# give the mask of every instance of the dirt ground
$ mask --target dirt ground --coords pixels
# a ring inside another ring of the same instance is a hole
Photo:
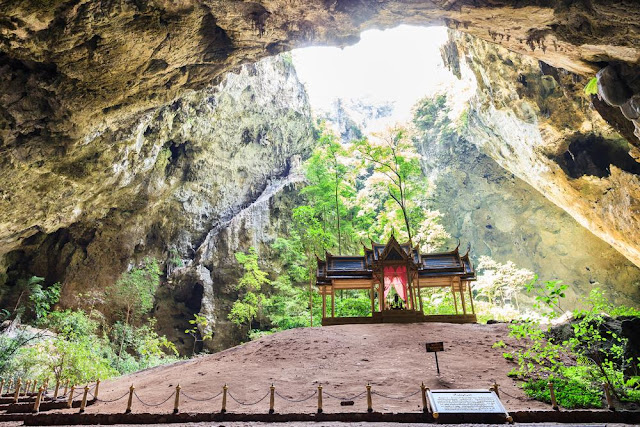
[[[432,389],[486,389],[496,380],[500,386],[501,399],[507,410],[548,409],[548,405],[528,399],[519,388],[519,383],[506,376],[515,365],[502,357],[503,349],[493,349],[491,345],[502,339],[508,344],[507,350],[521,344],[507,337],[507,325],[422,323],[405,324],[349,325],[288,330],[211,355],[151,369],[104,382],[100,385],[99,398],[106,401],[120,399],[114,402],[98,402],[86,408],[87,413],[119,413],[125,411],[129,386],[134,384],[137,397],[133,399],[133,412],[168,413],[173,409],[174,399],[170,397],[178,383],[182,387],[180,412],[208,412],[220,410],[222,386],[226,383],[229,387],[228,412],[263,413],[269,409],[269,386],[273,383],[276,391],[275,412],[311,413],[317,410],[317,385],[323,385],[324,412],[366,412],[365,385],[371,383],[373,408],[377,412],[417,412],[421,410],[420,382]],[[426,353],[424,343],[443,341],[445,351],[438,354],[441,375],[437,375],[434,354]],[[340,406],[340,399],[352,399],[354,406]],[[258,404],[245,406],[236,402],[253,403],[263,398]]]

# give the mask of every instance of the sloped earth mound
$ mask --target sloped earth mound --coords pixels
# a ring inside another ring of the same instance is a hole
[[[182,387],[180,412],[218,412],[221,407],[221,396],[208,400],[203,400],[219,394],[226,382],[230,394],[227,404],[228,412],[267,413],[269,406],[269,386],[273,383],[276,391],[275,408],[278,413],[312,413],[316,411],[317,397],[313,395],[319,384],[323,386],[324,412],[366,412],[365,386],[369,382],[373,389],[373,410],[381,412],[421,412],[420,382],[433,389],[470,389],[487,388],[496,380],[500,385],[502,400],[508,410],[548,409],[548,405],[527,398],[514,380],[506,377],[514,365],[502,357],[503,349],[493,349],[492,344],[502,339],[513,349],[521,345],[508,337],[507,325],[425,323],[410,324],[349,325],[288,330],[211,355],[148,370],[101,383],[99,398],[105,401],[116,399],[126,394],[130,385],[134,385],[137,396],[133,402],[133,412],[170,413],[175,399],[169,398],[164,404],[154,407],[144,406],[140,400],[152,405],[162,402],[172,394],[177,384]],[[126,397],[115,402],[99,402],[86,408],[88,413],[123,413],[127,403]],[[434,354],[425,352],[425,342],[444,341],[445,352],[439,353],[440,375],[436,374]],[[339,398],[353,398],[354,406],[341,406]],[[252,406],[245,406],[235,402],[254,403],[265,396],[264,400]],[[307,398],[304,402],[291,402]]]

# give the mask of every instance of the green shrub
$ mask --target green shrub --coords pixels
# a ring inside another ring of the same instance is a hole
[[[528,396],[541,401],[551,403],[550,392],[548,385],[549,381],[553,384],[558,405],[567,409],[582,408],[600,408],[603,406],[602,401],[603,396],[602,391],[589,385],[575,379],[553,378],[538,378],[524,383],[523,389]]]

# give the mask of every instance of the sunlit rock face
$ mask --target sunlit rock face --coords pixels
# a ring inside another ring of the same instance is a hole
[[[548,200],[532,187],[499,165],[490,157],[480,152],[478,147],[461,136],[465,133],[464,115],[452,122],[443,110],[434,126],[425,131],[419,131],[415,143],[422,156],[423,168],[433,187],[432,204],[442,213],[441,222],[454,239],[460,239],[463,248],[469,241],[475,261],[481,256],[488,256],[501,263],[511,261],[538,274],[541,280],[561,280],[569,286],[563,304],[566,310],[583,307],[584,297],[593,287],[599,287],[615,302],[636,307],[640,298],[640,269],[613,248],[576,222],[568,213]]]
[[[608,0],[560,2],[537,0],[515,2],[504,0],[413,1],[385,0],[376,2],[361,0],[303,1],[276,0],[249,2],[237,0],[152,2],[114,1],[4,1],[0,2],[0,164],[0,178],[4,182],[0,194],[0,250],[6,252],[18,247],[24,240],[53,233],[74,223],[102,218],[114,205],[112,200],[138,193],[128,191],[136,180],[130,172],[130,162],[140,162],[133,168],[149,177],[158,154],[147,146],[122,144],[161,105],[167,105],[186,95],[188,90],[208,87],[226,72],[244,64],[298,46],[323,43],[342,45],[354,43],[363,29],[391,27],[401,23],[419,25],[444,24],[575,73],[589,77],[609,62],[619,68],[613,81],[622,80],[632,96],[639,58],[640,34],[635,23],[640,21],[640,7],[637,2]],[[610,197],[633,199],[634,181],[612,170]],[[594,231],[611,243],[637,229],[633,221],[614,234]],[[572,208],[587,226],[592,215],[583,211],[594,203]],[[609,122],[628,122],[617,107],[611,107]],[[135,200],[130,203],[156,203],[156,191],[149,191],[148,200]],[[637,254],[622,250],[626,242],[615,246],[637,261]],[[599,204],[600,215],[607,215],[607,204]],[[582,192],[602,191],[586,184]],[[155,185],[152,178],[145,185]]]
[[[559,70],[532,58],[519,55],[495,45],[459,33],[451,34],[456,48],[449,46],[445,51],[450,58],[455,51],[461,60],[451,68],[469,67],[477,84],[477,92],[470,100],[467,125],[464,137],[505,169],[532,186],[545,197],[568,213],[587,229],[612,246],[636,265],[640,265],[640,248],[638,237],[640,233],[640,176],[639,151],[601,118],[582,91],[587,80],[564,70]],[[568,239],[565,243],[568,251],[580,252],[582,248],[578,242]]]
[[[3,189],[13,192],[11,200],[0,211],[4,221],[26,226],[33,221],[48,225],[32,227],[26,240],[16,237],[1,246],[5,252],[1,289],[8,290],[20,276],[41,275],[50,283],[59,280],[64,282],[62,301],[64,305],[85,304],[80,294],[93,289],[100,290],[113,283],[132,261],[151,255],[161,261],[183,259],[178,262],[166,261],[167,274],[189,265],[197,255],[206,258],[204,265],[197,264],[186,289],[178,279],[159,290],[157,316],[162,327],[186,321],[185,317],[200,310],[202,297],[206,299],[204,310],[212,311],[211,284],[217,273],[207,278],[213,264],[217,267],[225,263],[215,258],[215,254],[198,252],[203,242],[220,241],[219,233],[224,233],[235,217],[260,200],[267,206],[274,195],[295,184],[297,178],[290,178],[301,156],[305,156],[314,141],[307,96],[288,59],[274,57],[240,67],[236,73],[226,75],[215,87],[186,93],[169,104],[148,111],[138,120],[99,132],[69,150],[51,153],[40,163],[19,168],[2,168]],[[250,233],[261,233],[259,224],[246,224],[246,234],[241,239],[251,244]],[[232,237],[225,240],[232,249],[222,254],[234,266]]]
[[[589,0],[562,2],[543,0],[514,1],[441,0],[437,1],[363,0],[263,0],[250,2],[238,0],[118,1],[78,1],[58,0],[45,2],[4,0],[0,4],[0,91],[3,100],[0,117],[2,146],[11,148],[12,161],[16,166],[36,163],[50,154],[50,150],[66,149],[82,142],[89,135],[173,99],[187,89],[207,87],[213,79],[241,64],[299,46],[324,43],[336,45],[353,44],[364,29],[392,27],[400,24],[427,25],[447,25],[579,74],[595,74],[603,63],[614,62],[638,64],[640,36],[636,23],[640,21],[640,8],[635,1]]]

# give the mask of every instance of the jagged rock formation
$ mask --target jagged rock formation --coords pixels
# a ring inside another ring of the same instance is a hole
[[[566,307],[581,307],[580,300],[592,287],[599,286],[617,303],[634,306],[640,299],[640,269],[609,245],[578,224],[571,216],[548,200],[532,187],[497,164],[495,160],[479,151],[478,147],[461,136],[465,133],[464,115],[451,122],[448,109],[443,109],[438,115],[429,129],[420,130],[415,143],[422,156],[423,169],[433,184],[433,206],[442,213],[441,222],[453,238],[472,243],[472,254],[476,260],[485,254],[500,262],[511,261],[538,274],[541,280],[560,280],[569,285],[565,301]]]
[[[640,266],[637,163],[637,152],[581,104],[579,76],[590,76],[609,63],[615,71],[600,89],[625,88],[623,96],[635,100],[640,53],[639,6],[633,1],[581,0],[567,2],[491,0],[404,1],[398,0],[262,1],[221,0],[158,2],[75,0],[0,0],[0,239],[0,281],[9,285],[23,274],[47,275],[47,281],[64,280],[63,300],[70,305],[78,292],[110,284],[135,258],[145,255],[166,257],[169,248],[186,261],[197,258],[190,268],[177,272],[173,288],[164,289],[176,304],[165,309],[163,320],[201,310],[199,292],[209,295],[226,279],[215,275],[224,269],[213,257],[213,252],[228,253],[253,239],[241,220],[231,220],[244,209],[260,209],[267,241],[281,224],[277,216],[264,214],[265,204],[251,205],[262,196],[271,209],[288,202],[273,197],[271,188],[289,188],[287,180],[293,157],[307,150],[311,133],[305,96],[286,61],[240,66],[295,47],[313,43],[352,44],[363,29],[388,27],[403,23],[421,25],[444,24],[511,50],[459,35],[457,51],[466,58],[478,81],[479,92],[469,112],[470,129],[465,138],[576,218],[579,222]],[[640,145],[633,137],[633,112],[593,101],[607,121],[616,125],[631,144]],[[203,310],[215,314],[221,307],[205,295]],[[520,53],[545,61],[544,76],[540,76],[538,62]],[[209,232],[221,233],[229,223],[227,242]],[[232,69],[240,74],[222,77]]]
[[[458,33],[452,33],[452,42],[457,46],[444,49],[445,56],[455,72],[465,67],[470,70],[477,85],[476,95],[470,100],[465,138],[477,146],[480,151],[494,159],[499,165],[532,186],[552,202],[566,211],[582,225],[624,255],[636,265],[640,265],[640,248],[637,237],[640,227],[640,151],[606,123],[596,114],[582,92],[587,81],[572,73],[552,67],[545,63],[514,53],[495,45]],[[459,64],[451,53],[458,51]]]
[[[26,239],[66,228],[80,220],[102,218],[111,207],[111,196],[99,191],[83,192],[86,180],[116,188],[123,198],[120,184],[128,180],[126,156],[154,158],[154,153],[139,153],[114,144],[148,116],[150,109],[172,102],[188,90],[206,87],[229,70],[262,57],[311,43],[352,44],[363,29],[389,27],[402,23],[420,25],[444,24],[580,75],[592,75],[609,62],[618,68],[614,79],[635,94],[640,41],[640,7],[634,1],[588,0],[557,2],[546,0],[511,1],[503,0],[380,1],[350,0],[315,1],[263,0],[254,2],[221,0],[166,2],[59,0],[47,2],[0,0],[0,127],[0,178],[4,183],[0,197],[0,240],[3,252],[17,247]],[[619,221],[620,231],[610,233],[612,220],[606,208],[587,213],[594,202],[570,208],[571,214],[634,261],[639,262],[636,222]],[[632,198],[635,182],[612,172],[610,197]],[[607,109],[607,121],[624,123],[625,119],[617,108]],[[39,178],[28,185],[13,185],[23,181],[26,169]],[[93,158],[100,158],[101,165],[87,166]],[[549,194],[549,198],[558,203],[558,194]],[[149,173],[154,162],[143,166]],[[531,164],[519,165],[534,170]]]
[[[115,280],[131,261],[149,255],[166,261],[169,273],[181,264],[190,264],[202,242],[226,240],[218,236],[235,217],[260,201],[267,206],[273,196],[296,180],[295,166],[314,142],[307,96],[288,59],[275,57],[241,67],[236,74],[228,74],[216,87],[188,93],[165,106],[149,111],[139,120],[125,127],[104,130],[73,151],[52,154],[41,164],[15,171],[3,170],[3,177],[14,193],[11,211],[2,211],[3,216],[25,226],[31,221],[48,221],[52,231],[43,226],[35,227],[26,240],[17,239],[1,248],[9,251],[4,258],[3,290],[8,290],[20,276],[42,275],[50,282],[64,281],[62,301],[66,305],[82,304],[76,298],[79,292],[103,288]],[[211,279],[202,265],[198,264],[193,267],[205,288],[197,289],[198,280],[192,280],[187,289],[178,281],[159,291],[158,317],[164,332],[189,319],[189,313],[199,312],[204,294],[205,311],[213,311]],[[211,252],[197,255],[206,261],[209,272],[224,263]],[[261,231],[248,226],[247,234]],[[173,338],[177,341],[185,335],[177,333]]]

